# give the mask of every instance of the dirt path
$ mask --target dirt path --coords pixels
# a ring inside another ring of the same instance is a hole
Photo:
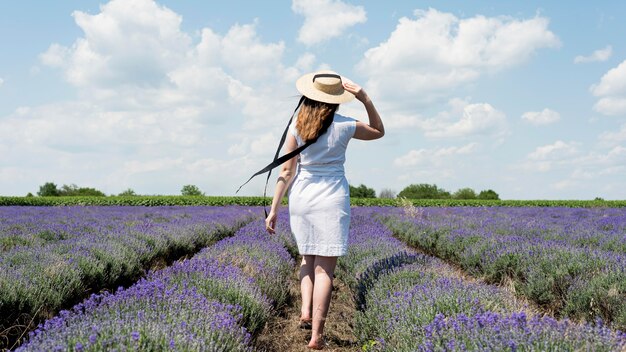
[[[279,352],[312,351],[306,347],[310,338],[311,330],[299,329],[298,324],[300,313],[300,289],[298,277],[299,268],[297,268],[292,275],[290,286],[290,292],[291,298],[287,304],[266,326],[257,339],[256,347],[260,351]],[[325,335],[328,346],[323,350],[328,351],[360,351],[352,331],[353,318],[355,311],[354,301],[348,287],[335,277],[329,314],[325,329]]]

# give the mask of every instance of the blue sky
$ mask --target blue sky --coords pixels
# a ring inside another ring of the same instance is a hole
[[[385,138],[374,142],[352,141],[345,172],[350,183],[398,192],[411,183],[433,183],[452,192],[464,187],[495,190],[504,199],[626,199],[626,47],[623,42],[626,25],[616,14],[626,13],[623,2],[453,1],[369,1],[303,0],[264,2],[233,1],[229,2],[117,0],[109,1],[3,2],[0,7],[0,195],[35,193],[43,182],[94,187],[114,195],[130,187],[140,194],[178,194],[184,184],[194,184],[209,195],[233,195],[237,187],[272,158],[278,138],[297,100],[294,82],[300,75],[318,69],[332,69],[364,86],[381,112],[387,131]],[[355,101],[340,107],[341,113],[367,121],[363,108]],[[244,195],[261,195],[264,181],[258,177],[240,192]]]

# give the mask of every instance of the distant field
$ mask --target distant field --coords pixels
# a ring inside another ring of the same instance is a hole
[[[107,206],[111,205],[128,206],[185,206],[189,205],[208,206],[237,205],[250,206],[269,205],[272,198],[254,197],[202,196],[133,196],[127,197],[111,196],[109,197],[0,197],[0,206],[58,206],[81,205],[94,205]],[[351,206],[403,206],[409,204],[419,207],[475,206],[491,206],[514,207],[526,206],[535,207],[626,207],[626,200],[495,200],[470,200],[448,199],[413,199],[409,200],[378,198],[351,198]]]

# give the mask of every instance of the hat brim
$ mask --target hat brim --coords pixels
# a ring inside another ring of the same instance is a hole
[[[316,72],[306,74],[299,78],[296,82],[296,87],[299,92],[303,95],[310,99],[322,102],[333,104],[339,104],[347,102],[355,98],[353,94],[343,89],[341,94],[335,95],[326,93],[321,91],[317,89],[313,86],[313,77],[317,74],[321,73],[325,73],[326,71]],[[345,81],[344,77],[341,77],[342,81]]]

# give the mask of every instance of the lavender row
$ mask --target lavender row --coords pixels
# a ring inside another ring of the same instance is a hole
[[[354,293],[357,306],[361,309],[365,308],[365,302],[364,298],[368,290],[377,279],[380,273],[395,267],[416,262],[421,262],[428,260],[426,256],[416,254],[407,245],[393,237],[391,231],[374,218],[380,208],[353,208],[349,237],[349,249],[347,254],[338,259],[336,275],[349,286]]]
[[[512,295],[497,287],[461,279],[457,273],[439,259],[413,253],[393,237],[391,232],[375,224],[376,215],[388,215],[396,210],[372,209],[353,209],[354,220],[351,230],[351,246],[348,255],[341,259],[343,267],[358,268],[354,279],[365,283],[352,285],[356,297],[362,295],[362,302],[355,318],[355,331],[365,350],[412,351],[513,350],[522,349],[530,351],[583,350],[611,351],[626,347],[626,335],[598,324],[592,325],[581,325],[565,320],[558,321],[551,318],[537,315],[526,316],[528,309],[519,303]],[[399,253],[405,253],[404,258],[414,257],[413,263],[399,263],[382,259],[395,257]],[[376,272],[375,278],[361,275],[369,264],[371,272]],[[383,261],[388,263],[387,267],[382,266]],[[346,276],[350,273],[340,272]]]
[[[3,244],[0,254],[0,327],[18,326],[9,330],[9,336],[19,334],[22,317],[38,319],[51,316],[61,309],[85,297],[84,293],[135,281],[157,260],[172,260],[182,255],[189,254],[232,233],[250,218],[250,207],[136,207],[0,207],[0,240]]]
[[[430,208],[407,214],[396,214],[394,220],[388,222],[399,238],[432,254],[459,264],[467,271],[494,283],[511,280],[515,283],[516,290],[536,303],[561,315],[592,322],[599,318],[617,328],[626,329],[626,209],[596,208],[588,209],[556,208]]]
[[[297,251],[297,246],[293,237],[289,231],[289,226],[282,215],[278,222],[276,234],[269,236],[264,230],[264,224],[257,221],[251,223],[241,228],[235,236],[223,240],[210,247],[208,247],[197,254],[196,258],[216,259],[221,262],[238,267],[254,279],[255,283],[266,296],[270,298],[274,307],[281,307],[286,304],[289,297],[287,288],[289,284],[289,279],[292,274],[295,263],[294,258]]]
[[[63,311],[56,317],[48,320],[29,336],[29,342],[19,347],[16,351],[83,351],[168,350],[247,351],[251,335],[239,325],[241,307],[235,305],[223,304],[216,300],[207,298],[193,289],[184,289],[159,280],[142,280],[126,290],[120,290],[110,295],[96,295],[69,311]]]
[[[240,229],[232,238],[227,238],[204,250],[189,260],[185,260],[165,269],[150,273],[147,277],[128,289],[122,289],[114,294],[94,295],[88,300],[76,306],[70,311],[64,311],[57,317],[47,321],[31,334],[29,342],[21,347],[20,351],[51,350],[76,350],[93,351],[116,350],[245,351],[252,350],[253,337],[264,325],[278,304],[282,304],[288,290],[288,276],[293,271],[294,262],[289,252],[282,244],[289,241],[287,234],[270,237],[264,233],[262,221],[255,221]],[[273,286],[263,285],[267,281],[272,282]]]
[[[560,320],[536,314],[521,305],[508,293],[497,287],[476,282],[469,282],[450,274],[449,266],[434,258],[430,263],[417,263],[393,269],[383,274],[368,292],[366,300],[371,303],[366,310],[357,313],[355,320],[355,329],[360,332],[361,338],[374,350],[399,351],[486,351],[516,350],[535,351],[575,351],[582,350],[605,351],[616,351],[626,347],[626,335],[600,324],[577,324],[566,319]]]

